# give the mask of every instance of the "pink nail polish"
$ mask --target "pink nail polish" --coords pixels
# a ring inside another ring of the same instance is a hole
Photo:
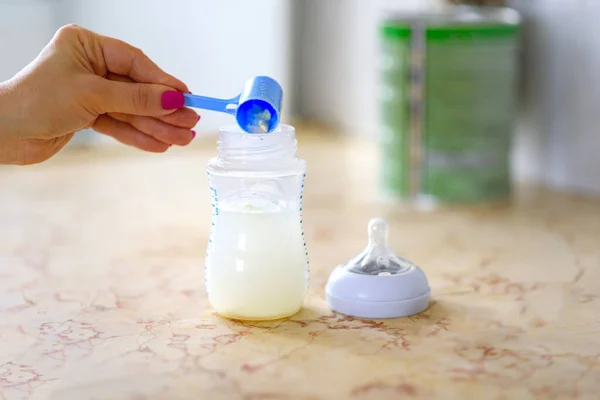
[[[196,133],[193,129],[191,132],[192,132],[192,138],[193,140],[196,136]]]
[[[202,116],[198,115],[197,120],[197,122],[200,121],[201,117]]]
[[[183,93],[178,92],[174,91],[167,91],[162,94],[161,101],[162,108],[168,110],[183,108],[185,99]]]

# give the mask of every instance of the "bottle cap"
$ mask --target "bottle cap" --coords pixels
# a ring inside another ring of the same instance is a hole
[[[330,276],[326,286],[326,295],[329,307],[337,312],[352,316],[366,318],[393,318],[406,316],[418,313],[426,309],[430,298],[430,290],[426,276],[421,269],[409,261],[396,255],[388,244],[388,225],[385,220],[378,218],[370,220],[368,228],[369,242],[365,250],[354,258],[336,267]]]

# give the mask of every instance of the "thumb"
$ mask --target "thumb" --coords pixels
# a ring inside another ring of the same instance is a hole
[[[183,93],[177,91],[167,86],[155,84],[138,83],[111,81],[106,80],[103,86],[100,101],[100,106],[105,113],[114,112],[144,116],[158,116],[170,114],[175,110],[184,106],[184,98]]]

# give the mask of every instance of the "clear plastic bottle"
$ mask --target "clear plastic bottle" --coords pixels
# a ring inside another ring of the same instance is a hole
[[[300,310],[306,293],[309,272],[307,251],[302,228],[302,202],[305,172],[305,162],[295,156],[297,146],[294,127],[281,124],[274,132],[267,134],[247,134],[232,125],[220,129],[218,145],[218,157],[211,159],[207,167],[212,198],[213,215],[211,232],[206,256],[205,279],[210,303],[216,312],[229,318],[247,320],[266,320],[282,318],[293,314]]]

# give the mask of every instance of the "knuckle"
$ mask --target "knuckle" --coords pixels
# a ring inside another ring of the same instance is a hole
[[[133,52],[136,56],[140,56],[144,55],[143,51],[139,48],[137,47],[133,47]]]
[[[139,67],[140,60],[144,58],[145,56],[142,50],[138,48],[134,47],[132,47],[130,51],[131,53],[132,60],[129,71],[128,70],[128,75],[130,75],[136,71]]]
[[[135,132],[133,136],[133,146],[134,146],[141,149],[145,149],[144,135],[140,132]]]
[[[135,87],[132,93],[132,102],[135,110],[144,110],[148,108],[150,94],[147,86],[139,84]]]
[[[159,122],[154,124],[154,129],[158,136],[164,139],[171,140],[172,140],[174,135],[173,136],[172,131],[168,125]]]
[[[69,24],[62,27],[57,31],[56,35],[57,39],[68,38],[70,38],[76,35],[80,32],[82,28],[79,26],[75,24]]]
[[[134,67],[136,62],[140,59],[146,56],[144,55],[143,51],[139,48],[135,47],[132,47],[131,50],[131,54],[133,57],[132,68]]]

